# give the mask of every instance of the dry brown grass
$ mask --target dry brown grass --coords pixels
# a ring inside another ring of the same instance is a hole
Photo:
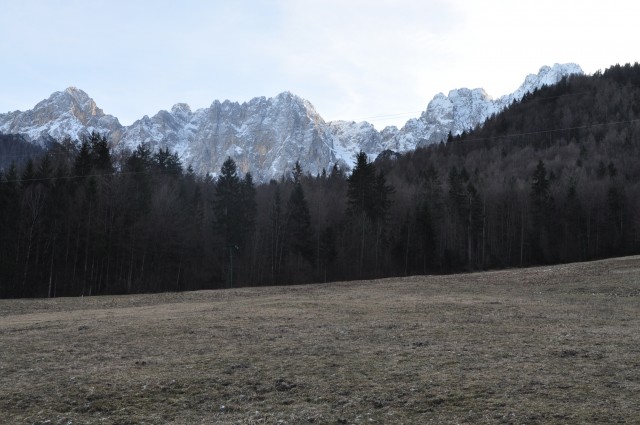
[[[416,277],[332,284],[134,296],[0,301],[0,423],[101,424],[209,424],[494,423],[638,423],[640,416],[640,257],[580,264],[438,277]]]

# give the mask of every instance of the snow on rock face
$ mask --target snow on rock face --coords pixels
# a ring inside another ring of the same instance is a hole
[[[70,87],[62,92],[55,92],[47,99],[40,102],[31,110],[23,112],[19,111],[0,115],[0,133],[16,133],[23,134],[28,140],[41,145],[48,138],[60,139],[67,137],[78,140],[93,131],[97,131],[111,137],[116,137],[120,134],[122,127],[116,118],[105,114],[85,92],[74,87]]]
[[[361,150],[369,154],[372,161],[381,150],[381,133],[377,132],[372,124],[365,122],[333,121],[327,124],[325,132],[326,140],[326,144],[332,147],[333,158],[333,163],[339,165],[342,169],[350,168],[355,161],[355,157]]]
[[[471,89],[464,88],[453,90],[446,96],[441,93],[435,96],[432,101],[428,104],[427,109],[418,119],[409,120],[390,143],[395,144],[417,147],[435,143],[445,140],[450,132],[454,135],[460,134],[464,131],[468,131],[483,123],[494,114],[497,114],[514,102],[522,99],[524,95],[546,85],[556,84],[564,77],[576,74],[583,75],[582,69],[577,64],[555,64],[551,67],[543,65],[538,74],[531,74],[526,77],[524,83],[514,92],[494,100],[482,89]]]
[[[140,142],[149,143],[153,149],[159,147],[177,151],[186,165],[191,165],[197,173],[210,173],[218,171],[228,156],[233,158],[242,172],[251,171],[255,178],[262,181],[279,177],[291,171],[296,161],[300,161],[305,170],[315,174],[332,162],[332,146],[327,146],[323,137],[325,123],[309,102],[285,91],[273,98],[258,97],[244,103],[214,101],[211,106],[193,112],[185,105],[175,105],[171,112],[161,111],[151,118],[146,117],[134,123],[125,130],[119,145],[133,150]]]
[[[145,116],[128,127],[123,127],[115,117],[105,114],[84,91],[71,87],[62,92],[56,92],[27,112],[16,111],[0,115],[0,132],[21,134],[34,143],[42,144],[49,138],[61,139],[67,137],[78,140],[93,130],[105,135],[116,149],[134,149],[141,143],[149,143],[152,149],[167,148],[179,154],[185,166],[192,165],[195,171],[204,174],[215,174],[229,155],[233,158],[242,172],[252,171],[256,180],[262,181],[287,175],[298,160],[306,172],[316,174],[337,164],[343,168],[352,166],[355,155],[362,149],[372,160],[383,151],[406,152],[422,146],[446,140],[450,131],[454,136],[479,125],[492,115],[498,113],[525,94],[545,85],[555,84],[565,76],[584,73],[576,64],[556,64],[551,67],[543,66],[537,74],[528,75],[523,84],[513,93],[494,100],[482,89],[453,89],[446,96],[440,92],[430,102],[420,117],[408,120],[402,128],[390,127],[377,131],[371,123],[341,121],[325,122],[311,103],[289,92],[284,92],[272,98],[258,97],[244,103],[214,101],[210,107],[194,111],[185,103],[175,104],[170,111],[162,110],[152,117]]]
[[[565,64],[559,64],[555,63],[552,67],[546,66],[541,67],[538,74],[530,74],[525,78],[525,82],[513,93],[502,97],[497,102],[504,108],[508,106],[514,101],[519,101],[528,93],[533,91],[538,88],[555,84],[564,77],[576,74],[581,76],[584,72],[579,65],[571,63]]]

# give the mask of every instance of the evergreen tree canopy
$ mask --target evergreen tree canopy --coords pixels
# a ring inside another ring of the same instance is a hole
[[[295,183],[287,205],[287,234],[290,244],[292,253],[299,255],[311,263],[313,255],[311,239],[312,235],[310,214],[307,202],[305,198],[304,191],[299,181]]]
[[[215,184],[214,210],[216,218],[216,226],[223,239],[225,246],[242,250],[247,235],[251,229],[255,214],[255,191],[250,173],[242,182],[238,174],[235,161],[229,157],[222,165],[220,174]]]
[[[105,138],[94,134],[79,143],[64,139],[29,157],[26,142],[19,137],[0,135],[0,297],[50,297],[219,288],[229,286],[299,283],[473,270],[576,261],[640,253],[640,122],[640,65],[617,66],[594,76],[575,76],[531,93],[473,131],[449,138],[451,142],[424,147],[397,157],[387,153],[372,163],[363,151],[358,154],[350,177],[336,165],[318,177],[305,176],[299,163],[294,166],[291,177],[256,186],[250,173],[241,176],[233,159],[228,157],[215,180],[210,173],[200,176],[191,169],[183,173],[178,155],[163,147],[156,152],[143,143],[133,151],[112,155]]]
[[[348,190],[347,194],[348,202],[348,214],[352,216],[366,216],[373,221],[376,215],[376,178],[374,164],[368,161],[367,153],[360,151],[356,156],[356,162],[352,172],[348,179]]]

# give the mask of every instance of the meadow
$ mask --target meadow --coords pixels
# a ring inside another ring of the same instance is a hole
[[[457,424],[638,423],[640,415],[640,256],[594,262],[442,276],[426,276],[294,286],[268,287],[144,295],[12,300],[0,300],[0,422],[10,424],[420,424],[429,423]]]

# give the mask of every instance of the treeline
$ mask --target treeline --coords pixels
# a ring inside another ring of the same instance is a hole
[[[0,134],[0,170],[7,169],[13,164],[21,164],[25,162],[28,157],[36,157],[42,154],[43,150],[40,146],[27,142],[21,135],[9,134]]]
[[[447,142],[405,155],[393,163],[380,164],[394,186],[404,188],[408,217],[406,224],[410,236],[426,222],[430,224],[422,242],[407,237],[408,264],[407,273],[424,273],[436,269],[441,271],[519,266],[577,261],[636,253],[640,252],[640,217],[640,64],[613,67],[592,76],[574,76],[530,94],[470,133],[448,138]]]
[[[256,185],[250,174],[240,175],[232,158],[227,160],[215,178],[198,176],[167,149],[153,152],[144,144],[133,152],[115,155],[103,137],[94,135],[79,146],[67,140],[53,145],[45,154],[22,165],[6,167],[0,176],[0,297],[45,297],[187,290],[247,286],[302,283],[487,269],[585,260],[640,253],[640,65],[616,66],[593,76],[573,77],[534,92],[471,132],[401,156],[385,153],[372,164],[363,152],[356,157],[350,175],[337,168],[309,177],[297,163],[282,179]]]

